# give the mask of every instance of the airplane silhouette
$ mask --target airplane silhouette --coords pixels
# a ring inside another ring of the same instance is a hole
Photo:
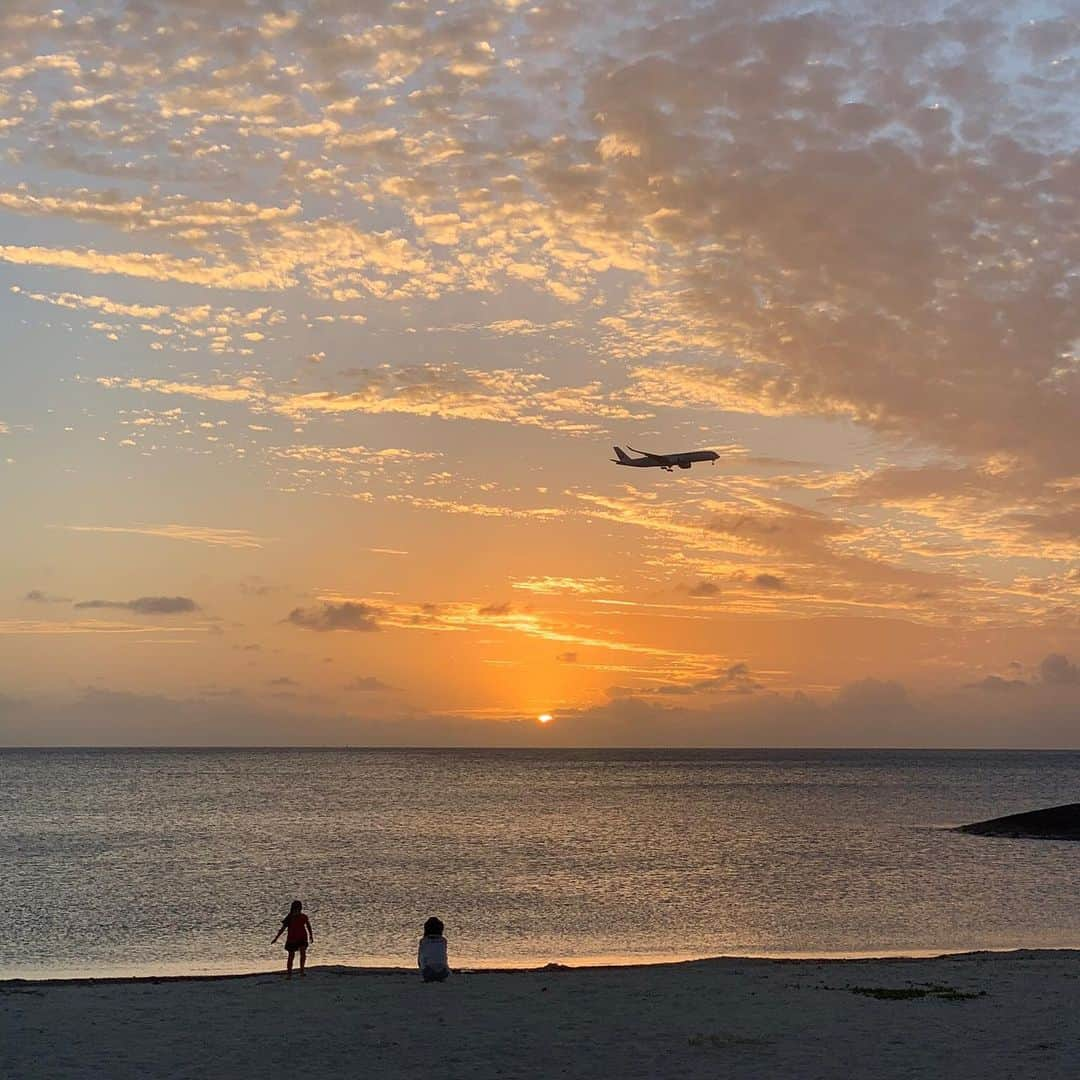
[[[721,456],[714,451],[709,450],[667,454],[654,454],[628,447],[633,453],[644,455],[638,458],[631,458],[618,446],[613,447],[617,457],[611,461],[619,465],[637,467],[658,467],[671,472],[676,466],[682,469],[690,469],[693,463],[705,461],[714,462]]]

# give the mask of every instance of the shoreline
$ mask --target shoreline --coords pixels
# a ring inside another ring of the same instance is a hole
[[[1021,945],[957,950],[912,950],[893,953],[888,951],[853,954],[807,953],[777,954],[749,953],[728,953],[680,958],[583,961],[559,960],[531,965],[503,965],[499,963],[453,966],[452,974],[469,976],[498,975],[558,974],[566,972],[609,972],[675,969],[693,965],[752,964],[805,964],[846,965],[949,961],[1018,954],[1047,955],[1075,954],[1080,961],[1080,946],[1025,946]],[[254,971],[126,974],[25,976],[17,975],[0,977],[0,993],[6,987],[99,986],[249,980],[280,976],[284,970],[279,966]],[[308,973],[352,977],[416,975],[416,968],[408,966],[327,963],[307,965]]]

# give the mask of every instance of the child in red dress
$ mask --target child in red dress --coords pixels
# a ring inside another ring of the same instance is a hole
[[[282,933],[286,933],[285,948],[287,952],[287,962],[286,977],[291,979],[295,953],[300,952],[300,976],[305,975],[306,953],[309,942],[314,943],[314,935],[309,918],[302,910],[302,901],[294,900],[291,905],[290,912],[282,921],[281,927],[271,943],[275,943],[281,937]]]

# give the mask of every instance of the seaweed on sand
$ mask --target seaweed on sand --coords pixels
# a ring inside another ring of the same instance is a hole
[[[924,983],[901,988],[856,986],[844,988],[852,993],[870,997],[880,1000],[916,1000],[930,997],[947,1001],[958,1001],[975,999],[986,996],[986,991],[968,992],[942,984]]]

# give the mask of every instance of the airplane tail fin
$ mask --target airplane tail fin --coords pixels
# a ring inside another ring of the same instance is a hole
[[[632,460],[623,450],[622,448],[616,445],[613,449],[617,456],[618,462],[621,464],[629,464]]]

